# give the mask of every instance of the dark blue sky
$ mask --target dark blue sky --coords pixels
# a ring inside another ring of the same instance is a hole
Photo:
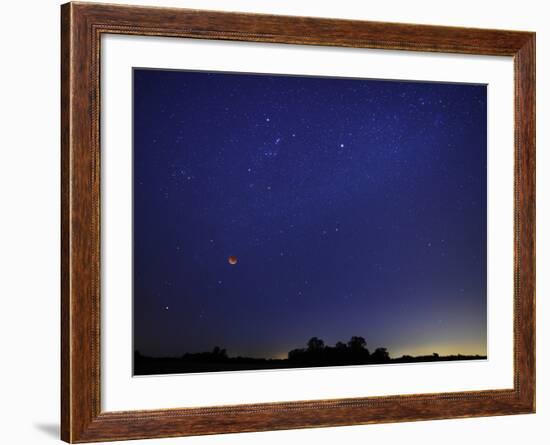
[[[330,344],[358,335],[366,337],[368,348],[387,347],[391,355],[434,353],[486,354],[486,86],[478,85],[134,69],[134,347],[147,355],[161,356],[211,350],[216,344],[227,349],[228,354],[279,358],[316,335]],[[237,265],[228,264],[230,254],[238,258]]]

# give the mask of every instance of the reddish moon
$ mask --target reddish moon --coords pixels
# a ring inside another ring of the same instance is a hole
[[[232,255],[228,257],[228,263],[231,265],[236,265],[238,261],[237,257]]]

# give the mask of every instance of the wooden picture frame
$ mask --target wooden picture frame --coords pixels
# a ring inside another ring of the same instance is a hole
[[[315,427],[528,413],[535,412],[535,33],[524,32],[280,16],[68,2],[61,7],[61,172],[62,223],[61,266],[61,438],[70,443]],[[514,389],[289,402],[125,412],[102,412],[100,401],[100,229],[100,72],[101,36],[106,33],[135,35],[350,47],[505,56],[513,56],[515,75],[515,99],[514,330]]]

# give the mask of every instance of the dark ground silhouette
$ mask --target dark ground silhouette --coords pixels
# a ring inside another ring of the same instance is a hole
[[[177,373],[207,372],[249,370],[316,367],[377,364],[404,363],[486,359],[486,356],[476,355],[453,355],[441,356],[436,353],[430,355],[416,356],[405,355],[393,359],[386,348],[380,347],[371,352],[367,348],[366,340],[362,337],[354,336],[346,343],[338,342],[333,346],[326,346],[324,341],[316,337],[312,337],[307,343],[307,347],[289,351],[287,359],[241,357],[230,357],[225,349],[215,346],[211,352],[186,353],[179,357],[150,357],[142,355],[138,350],[134,352],[134,375],[170,374]]]

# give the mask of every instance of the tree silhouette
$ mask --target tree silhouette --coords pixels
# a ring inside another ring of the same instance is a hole
[[[293,361],[298,361],[306,352],[306,350],[302,348],[297,348],[299,349],[294,349],[288,352],[288,360]]]
[[[404,355],[401,357],[391,358],[387,349],[383,347],[377,347],[371,355],[368,350],[365,338],[353,335],[347,343],[339,341],[333,346],[326,345],[324,341],[317,337],[312,337],[307,343],[307,347],[290,350],[286,359],[270,358],[258,358],[238,356],[229,356],[226,349],[216,346],[211,350],[203,352],[186,352],[178,357],[149,357],[144,355],[137,350],[134,351],[134,371],[135,375],[166,374],[188,372],[232,371],[236,370],[269,369],[328,366],[362,365],[392,363],[403,363],[460,360],[469,359],[482,359],[487,357],[478,355],[465,356],[461,354],[442,356],[435,352],[431,355],[417,356]]]
[[[215,357],[223,359],[225,359],[227,358],[227,354],[226,349],[220,348],[219,346],[215,346],[213,349],[211,354]]]
[[[348,343],[348,347],[353,350],[358,351],[356,350],[361,350],[366,348],[366,341],[363,337],[357,336],[352,336],[349,342]]]
[[[378,363],[382,363],[387,362],[391,359],[390,358],[389,354],[386,348],[380,347],[375,350],[371,356],[373,362]]]
[[[318,338],[319,337],[312,337],[307,343],[307,347],[309,351],[318,351],[324,349],[325,345],[325,344],[323,340]]]

